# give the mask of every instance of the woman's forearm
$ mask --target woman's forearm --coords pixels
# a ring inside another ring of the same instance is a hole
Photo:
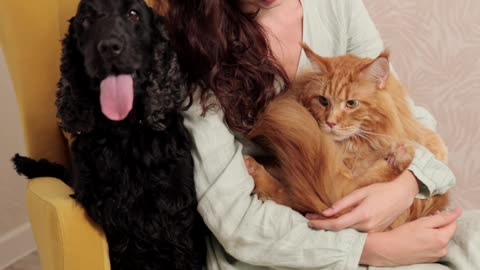
[[[263,266],[304,269],[355,269],[358,264],[360,256],[365,240],[366,234],[351,230],[345,230],[341,232],[316,231],[311,229],[307,226],[307,221],[303,216],[289,208],[270,202],[261,202],[251,194],[254,184],[245,166],[242,153],[242,146],[233,136],[224,123],[220,113],[209,112],[205,117],[201,117],[201,112],[196,103],[185,115],[185,125],[190,132],[195,145],[193,152],[196,189],[199,200],[198,209],[208,227],[227,253],[237,259],[247,264]]]
[[[376,233],[368,233],[360,259],[360,263],[365,265],[383,267],[388,267],[435,262],[446,255],[449,241],[455,232],[456,228],[456,221],[461,214],[461,209],[456,210],[422,218],[401,226],[391,231]]]

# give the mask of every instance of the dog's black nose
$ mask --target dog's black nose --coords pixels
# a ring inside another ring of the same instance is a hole
[[[98,43],[97,48],[98,52],[99,51],[102,56],[108,57],[112,57],[120,55],[123,51],[124,47],[124,43],[120,39],[116,38],[111,38],[109,39],[102,40]]]

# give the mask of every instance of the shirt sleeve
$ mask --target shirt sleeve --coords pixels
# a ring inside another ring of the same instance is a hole
[[[339,232],[316,231],[309,228],[306,220],[303,216],[289,208],[269,201],[261,202],[252,192],[254,185],[253,179],[249,175],[243,161],[242,146],[234,137],[224,123],[222,113],[209,111],[203,118],[201,114],[201,106],[196,102],[184,115],[184,122],[193,139],[194,147],[192,151],[194,162],[194,174],[198,200],[198,210],[208,227],[219,242],[228,253],[236,259],[251,265],[266,266],[274,268],[317,269],[357,269],[367,235],[350,229]]]
[[[425,199],[438,194],[445,194],[456,182],[456,178],[452,171],[444,162],[437,160],[433,154],[427,149],[417,143],[415,151],[415,157],[410,165],[408,169],[411,171],[420,182],[420,187],[419,185],[420,192],[416,197],[420,199]],[[413,100],[409,99],[409,104],[412,112],[417,121],[426,127],[436,132],[437,122],[431,113],[430,113],[424,108],[414,104]]]
[[[348,40],[347,43],[347,53],[362,57],[373,58],[377,57],[384,49],[384,45],[380,35],[369,15],[367,10],[362,0],[347,0],[345,8],[346,12],[351,12],[350,16],[346,15]],[[420,192],[417,197],[421,199],[427,198],[439,194],[444,194],[455,184],[456,180],[453,173],[446,164],[436,159],[432,153],[424,147],[417,145],[414,159],[410,165],[409,169],[420,182]],[[413,114],[417,121],[418,121],[426,127],[436,131],[436,127],[437,123],[435,119],[425,108],[417,106],[410,99],[410,107]]]

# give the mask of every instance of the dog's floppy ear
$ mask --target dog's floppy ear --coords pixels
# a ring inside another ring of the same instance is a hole
[[[146,90],[145,103],[145,108],[146,120],[151,127],[156,130],[163,130],[165,127],[161,121],[165,118],[165,114],[179,110],[189,94],[185,76],[181,72],[176,53],[171,47],[163,17],[154,14],[153,23],[153,40],[154,44],[153,61],[153,69],[149,79],[149,83]]]
[[[57,117],[60,122],[60,126],[67,132],[74,134],[86,133],[92,130],[94,126],[94,104],[88,96],[94,94],[89,91],[90,84],[90,80],[85,71],[84,66],[84,58],[80,51],[78,50],[74,24],[74,18],[71,18],[68,32],[62,44],[61,70],[61,77],[58,86],[57,99],[55,104],[57,107]]]

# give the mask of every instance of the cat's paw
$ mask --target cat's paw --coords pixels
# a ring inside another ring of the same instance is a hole
[[[265,201],[272,200],[272,199],[269,195],[260,193],[256,193],[257,195],[258,200],[263,201]]]
[[[250,176],[254,177],[255,176],[259,173],[258,172],[264,169],[262,165],[258,164],[255,159],[249,156],[245,156],[244,158],[244,162]]]
[[[401,172],[405,171],[413,160],[415,152],[414,153],[414,148],[411,144],[405,143],[397,143],[391,146],[391,152],[387,155],[386,160],[389,165]]]
[[[244,160],[247,169],[250,175],[253,178],[255,186],[253,192],[257,195],[259,200],[265,201],[267,200],[271,200],[275,197],[282,197],[277,195],[278,194],[283,192],[283,190],[276,180],[273,177],[261,164],[257,163],[255,159],[245,155]]]

